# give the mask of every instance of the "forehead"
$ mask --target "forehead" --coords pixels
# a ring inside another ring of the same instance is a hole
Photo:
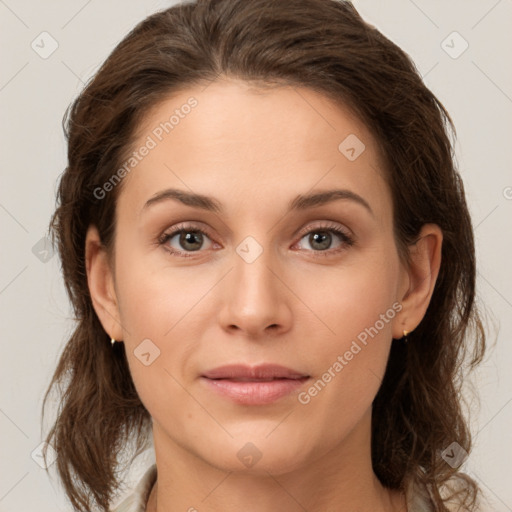
[[[191,87],[173,94],[153,107],[138,128],[134,152],[139,153],[137,160],[126,175],[120,200],[128,198],[132,206],[141,206],[152,195],[165,188],[175,187],[216,196],[222,201],[237,203],[241,208],[248,200],[284,203],[293,195],[317,188],[323,189],[343,186],[369,198],[378,208],[389,209],[389,194],[384,179],[376,142],[365,125],[345,107],[310,89],[287,86],[272,88],[259,88],[237,80],[221,80],[204,85]]]

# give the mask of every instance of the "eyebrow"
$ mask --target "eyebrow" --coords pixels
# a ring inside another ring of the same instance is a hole
[[[374,213],[366,200],[358,194],[346,189],[335,189],[333,190],[321,191],[297,196],[297,197],[288,203],[288,211],[300,211],[315,207],[318,207],[336,200],[350,200],[364,207],[374,217]],[[211,197],[204,195],[177,189],[167,189],[157,193],[148,200],[144,205],[142,211],[158,203],[169,200],[176,200],[188,206],[218,213],[222,213],[223,209],[221,203]]]

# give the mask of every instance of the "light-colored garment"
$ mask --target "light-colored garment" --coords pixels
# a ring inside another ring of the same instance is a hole
[[[133,490],[133,492],[129,495],[116,507],[111,512],[145,512],[148,498],[151,490],[157,478],[157,471],[156,464],[153,464],[144,474]]]
[[[144,474],[133,490],[133,492],[129,495],[115,508],[110,512],[145,512],[148,498],[151,490],[157,478],[157,473],[156,464],[153,464]],[[427,490],[416,487],[409,486],[406,495],[408,512],[432,512],[433,508],[431,500]]]

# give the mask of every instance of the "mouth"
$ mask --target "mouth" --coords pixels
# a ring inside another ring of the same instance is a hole
[[[244,381],[270,381],[276,379],[291,379],[296,380],[310,376],[303,372],[283,366],[275,364],[262,364],[255,366],[250,366],[243,364],[232,364],[215,368],[204,372],[201,376],[211,379],[234,379]]]
[[[258,379],[254,378],[246,377],[248,378],[214,378],[210,380],[228,380],[234,382],[271,382],[277,380],[300,380],[308,377],[297,377],[289,378],[285,377],[263,378]]]
[[[311,376],[279,365],[262,365],[254,367],[243,365],[228,365],[211,370],[201,375],[201,381],[212,391],[224,398],[241,405],[266,405],[277,401],[293,393],[297,393],[304,384]]]

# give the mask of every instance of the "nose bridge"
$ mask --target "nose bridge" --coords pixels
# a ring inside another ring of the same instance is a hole
[[[235,326],[242,330],[254,335],[261,333],[269,326],[284,328],[290,318],[286,295],[286,288],[277,276],[280,272],[278,259],[270,247],[268,242],[261,243],[252,236],[248,236],[238,244],[233,255],[233,263],[234,267],[230,277],[231,281],[230,292],[226,298],[222,320],[226,328]]]

